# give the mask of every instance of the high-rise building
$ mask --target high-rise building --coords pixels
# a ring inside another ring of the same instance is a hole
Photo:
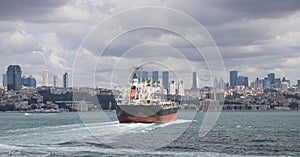
[[[244,76],[238,76],[236,83],[236,85],[240,86],[244,86],[245,82],[244,84],[245,78]]]
[[[53,77],[53,87],[57,87],[58,79],[58,74],[55,74]]]
[[[179,85],[178,83],[178,95],[183,96],[185,95],[184,90],[184,86],[183,81],[180,81]]]
[[[289,86],[288,82],[282,82],[281,85],[281,90],[283,91],[287,91]]]
[[[197,89],[197,73],[195,72],[193,72],[193,76],[192,80],[193,78],[192,85],[192,89]]]
[[[169,85],[169,93],[167,94],[174,95],[176,94],[176,86],[175,81],[171,81]]]
[[[65,73],[63,76],[63,86],[64,88],[68,88],[68,73]]]
[[[22,84],[23,86],[32,87],[36,87],[36,80],[31,74],[29,77],[23,76],[22,79]]]
[[[257,85],[257,89],[264,89],[264,79],[258,79],[260,80],[256,80],[258,81]]]
[[[167,71],[163,71],[162,74],[162,82],[164,89],[167,89],[168,91],[169,81],[169,72]]]
[[[236,71],[230,71],[230,87],[235,87],[237,82],[238,74],[238,72]]]
[[[300,86],[300,80],[297,80],[297,86]]]
[[[3,73],[2,78],[3,87],[6,88],[7,84],[7,76],[8,75],[4,74]]]
[[[7,74],[7,90],[20,90],[22,87],[22,82],[21,77],[22,73],[21,68],[19,65],[9,65],[7,69],[6,76]]]
[[[152,71],[152,80],[156,82],[158,82],[158,71]]]
[[[280,78],[276,78],[275,81],[275,88],[279,88],[277,89],[281,88],[281,79]]]
[[[42,86],[48,86],[48,70],[44,70],[43,73],[43,79]]]
[[[219,89],[225,89],[225,84],[223,79],[221,78],[220,77],[219,84]]]
[[[219,82],[217,78],[215,78],[214,81],[214,88],[217,88],[215,89],[219,88]]]
[[[244,77],[244,86],[247,87],[249,86],[249,82],[248,77]]]
[[[142,77],[141,75],[142,80],[146,81],[148,78],[148,72],[146,71],[142,71]]]
[[[267,75],[268,79],[269,80],[271,85],[274,85],[275,83],[275,73],[271,73]]]

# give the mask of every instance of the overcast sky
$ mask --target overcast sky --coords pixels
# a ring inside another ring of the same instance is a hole
[[[90,32],[101,23],[105,22],[110,16],[135,7],[152,6],[160,6],[174,9],[184,13],[197,20],[209,33],[219,49],[224,61],[226,72],[233,70],[238,70],[240,75],[249,76],[249,80],[253,81],[256,77],[262,78],[271,72],[275,72],[276,77],[285,77],[295,84],[300,75],[300,0],[223,0],[209,0],[145,1],[139,0],[135,1],[117,0],[104,1],[94,0],[71,0],[67,1],[55,0],[0,0],[0,46],[1,50],[0,71],[4,75],[9,64],[20,64],[24,75],[32,75],[37,78],[38,84],[41,84],[42,74],[43,69],[49,69],[49,83],[52,84],[53,74],[58,73],[61,83],[63,73],[68,72],[72,76],[75,57],[77,52]],[[113,42],[102,55],[95,58],[94,54],[87,58],[80,57],[82,61],[74,64],[80,64],[81,71],[94,69],[96,86],[107,86],[114,77],[128,77],[127,73],[121,74],[123,70],[130,69],[130,63],[141,62],[144,56],[153,57],[149,60],[167,63],[159,66],[166,68],[169,66],[173,69],[183,72],[180,79],[185,80],[187,89],[191,86],[190,81],[192,76],[191,71],[198,71],[199,86],[205,86],[207,82],[208,70],[202,57],[194,53],[195,49],[191,44],[185,41],[178,35],[166,30],[162,30],[146,28],[128,32]],[[155,18],[149,19],[143,14],[145,21],[167,23],[177,26],[182,30],[186,30],[191,27],[180,19],[175,19],[165,15],[161,15],[150,12],[148,14],[156,14]],[[123,25],[134,24],[135,20],[128,17],[116,24],[123,30]],[[106,33],[98,34],[104,42],[106,37],[115,30],[106,29]],[[94,50],[86,50],[86,55],[97,50],[97,44],[101,45],[102,40],[94,43]],[[116,69],[115,76],[111,77],[113,69]],[[94,62],[98,63],[96,67],[90,64]],[[149,65],[149,69],[159,68]],[[81,82],[91,82],[82,78]],[[190,64],[194,68],[188,67]],[[124,54],[125,50],[129,53]],[[143,54],[141,56],[134,54]]]

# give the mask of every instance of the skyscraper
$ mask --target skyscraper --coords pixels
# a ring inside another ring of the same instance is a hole
[[[176,86],[175,81],[171,81],[169,85],[169,93],[167,94],[174,95],[176,94]]]
[[[219,84],[219,88],[221,89],[225,89],[225,84],[223,79],[221,78],[220,77]]]
[[[36,80],[31,74],[29,77],[23,76],[22,79],[22,84],[23,86],[32,87],[36,87]]]
[[[58,74],[55,74],[53,77],[53,87],[57,87],[58,79]]]
[[[65,73],[63,76],[63,86],[64,88],[68,88],[68,73]]]
[[[158,82],[158,71],[152,71],[152,80],[156,82]]]
[[[230,71],[230,87],[235,87],[237,82],[238,72],[236,71]]]
[[[197,73],[195,72],[193,72],[193,76],[192,89],[197,89]]]
[[[9,65],[9,68],[8,66],[6,74],[7,76],[7,90],[20,90],[22,87],[22,82],[21,77],[22,73],[21,68],[19,65]]]
[[[214,81],[214,88],[218,89],[219,87],[219,82],[217,78],[215,78]]]
[[[244,77],[244,86],[247,87],[249,86],[249,82],[248,77]]]
[[[238,76],[237,80],[235,85],[240,86],[244,86],[245,82],[244,84],[245,77],[243,76]]]
[[[4,74],[3,73],[2,78],[3,87],[6,87],[7,85],[7,76],[8,75]]]
[[[184,86],[183,81],[179,81],[181,82],[178,84],[178,95],[183,96],[184,96],[185,92],[184,94]]]
[[[48,70],[44,70],[43,73],[43,79],[42,86],[48,86]]]
[[[269,74],[268,75],[268,80],[269,80],[271,85],[275,84],[275,73],[271,73]]]
[[[167,71],[163,71],[162,74],[162,79],[163,87],[168,90],[169,82],[169,72]]]
[[[147,80],[148,78],[148,72],[146,71],[142,71],[142,78],[141,76],[142,80]]]

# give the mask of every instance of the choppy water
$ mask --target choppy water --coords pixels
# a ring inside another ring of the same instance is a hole
[[[82,116],[77,113],[52,113],[46,114],[38,113],[34,113],[27,115],[23,113],[0,113],[0,156],[102,156],[126,156],[130,155],[137,156],[223,156],[300,156],[300,112],[223,112],[214,128],[204,137],[199,137],[198,132],[205,113],[199,112],[195,115],[194,120],[186,119],[187,115],[194,114],[189,112],[180,112],[178,121],[164,124],[119,124],[113,111],[105,114],[111,119],[99,121],[98,117],[94,117],[95,113],[85,113],[84,117],[88,117],[89,121],[82,122]],[[155,145],[153,141],[144,139],[147,135],[149,139],[154,139],[158,143],[165,140],[166,144],[154,150],[143,150],[144,146]],[[173,142],[167,144],[169,137],[175,137]],[[182,128],[188,128],[181,134]],[[120,143],[126,143],[126,145],[120,145]],[[181,136],[177,138],[180,133]]]

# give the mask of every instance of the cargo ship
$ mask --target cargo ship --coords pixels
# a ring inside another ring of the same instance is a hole
[[[134,71],[132,79],[130,83],[129,87],[120,87],[116,89],[117,93],[115,97],[117,103],[116,107],[116,111],[117,117],[120,123],[164,123],[177,120],[177,114],[179,106],[178,107],[178,102],[166,99],[165,97],[164,90],[161,86],[159,81],[139,79],[138,71],[139,73],[141,68],[141,67],[134,68]]]

